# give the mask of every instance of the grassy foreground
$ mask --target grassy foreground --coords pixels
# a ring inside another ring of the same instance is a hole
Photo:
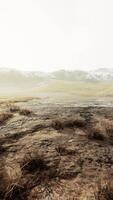
[[[41,99],[21,98],[21,99],[2,101],[0,111],[0,200],[44,200],[48,199],[53,200],[113,200],[113,118],[113,108],[105,107],[107,108],[99,107],[77,107],[60,105],[54,106],[48,103],[40,104]]]

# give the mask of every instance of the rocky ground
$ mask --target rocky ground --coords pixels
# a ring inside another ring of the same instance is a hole
[[[98,191],[99,190],[98,183],[101,181],[105,182],[109,179],[112,183],[113,171],[113,108],[103,107],[74,107],[63,105],[54,105],[35,103],[30,99],[28,101],[17,101],[1,102],[0,107],[0,199],[13,200],[85,200],[87,199],[108,200],[105,196],[97,198],[96,194],[100,195]],[[110,196],[109,200],[113,199]]]

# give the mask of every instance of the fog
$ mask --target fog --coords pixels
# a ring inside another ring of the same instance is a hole
[[[13,0],[1,0],[0,3],[0,67],[14,68],[24,70],[33,70],[50,71],[62,69],[93,69],[103,67],[113,67],[113,58],[112,54],[113,50],[113,28],[112,24],[113,14],[112,10],[113,6],[113,0],[97,0],[93,1],[89,0],[47,0],[19,0],[21,1]]]

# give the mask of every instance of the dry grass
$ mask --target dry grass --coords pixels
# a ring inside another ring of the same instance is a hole
[[[32,114],[32,111],[31,111],[27,109],[20,109],[19,112],[20,115],[29,116]]]
[[[9,104],[9,108],[10,112],[15,113],[20,111],[20,108],[18,106],[12,105],[10,106]]]
[[[112,139],[113,139],[113,124],[110,125],[106,127],[106,132],[109,138]]]
[[[19,113],[20,115],[29,116],[33,113],[33,112],[28,109],[22,109],[19,107],[15,105],[13,105],[9,106],[9,108],[10,112],[15,113]]]
[[[21,167],[23,171],[29,173],[33,173],[38,171],[42,171],[47,168],[46,164],[42,155],[38,155],[37,153],[32,156],[32,155],[25,156],[22,163]]]
[[[2,163],[0,170],[0,199],[3,200],[3,199],[6,200],[13,200],[17,199],[18,200],[22,200],[22,198],[20,198],[22,189],[23,187],[24,186],[20,184],[21,177],[22,175],[21,170],[19,166],[20,165],[17,165]]]
[[[1,155],[6,152],[6,148],[4,147],[0,144],[0,155]]]
[[[67,149],[66,147],[59,145],[55,148],[55,149],[59,155],[63,156],[66,155],[75,155],[76,154],[76,150],[72,149]]]
[[[9,112],[2,112],[4,113],[0,113],[0,125],[4,124],[6,121],[13,117],[13,114]]]
[[[46,177],[44,177],[44,175],[47,169],[46,163],[44,160],[42,155],[39,155],[35,153],[33,156],[29,155],[25,156],[20,164],[18,163],[13,164],[13,163],[8,164],[4,163],[1,164],[0,171],[0,200],[27,200],[27,198],[32,188],[36,186],[42,182],[44,182],[44,178],[48,178]]]
[[[88,128],[88,137],[89,139],[104,140],[106,139],[111,140],[113,139],[113,122],[109,120],[105,121],[107,120],[100,120],[102,121],[98,122],[97,123],[94,128],[94,125]]]
[[[100,180],[97,186],[97,190],[94,195],[95,196],[95,200],[113,200],[113,185],[111,181],[107,180],[103,185],[101,181]]]
[[[59,120],[54,120],[53,122],[52,120],[51,127],[57,130],[62,130],[63,128],[63,123]]]
[[[64,123],[64,127],[71,127],[69,128],[73,127],[77,127],[81,128],[85,126],[86,124],[85,120],[81,118],[77,118],[79,119],[75,119],[65,120]]]
[[[84,119],[82,118],[74,119],[70,118],[72,119],[64,119],[66,120],[61,119],[57,119],[53,121],[52,122],[51,126],[55,129],[57,130],[61,130],[65,128],[72,128],[76,127],[81,128],[85,127],[86,123]]]
[[[43,160],[43,156],[41,155],[35,154],[35,155],[30,157],[28,156],[25,157],[22,162],[20,168],[20,165],[14,165],[13,167],[13,164],[10,166],[3,163],[1,168],[0,171],[0,200],[26,200],[30,199],[28,198],[33,188],[34,189],[36,187],[38,188],[39,186],[42,187],[42,194],[43,192],[43,188],[48,189],[48,191],[50,186],[51,188],[51,184],[54,180],[56,176],[56,168],[47,168],[47,166],[45,160]],[[36,196],[40,195],[40,190],[38,193],[34,194]],[[49,199],[49,194],[47,194],[48,196]]]
[[[113,130],[112,122],[106,121],[106,125],[100,118],[96,120],[92,118],[92,121],[86,124],[84,119],[76,116],[74,119],[74,113],[67,115],[62,113],[62,117],[61,119],[54,120],[54,114],[51,110],[51,118],[46,122],[35,118],[36,122],[35,122],[33,117],[29,118],[31,124],[26,128],[28,118],[18,116],[22,110],[26,112],[22,115],[30,115],[24,109],[15,106],[10,109],[11,115],[14,115],[14,122],[20,120],[25,120],[25,126],[20,127],[21,121],[16,125],[18,129],[13,131],[13,122],[11,125],[11,135],[1,138],[0,157],[5,159],[5,163],[2,164],[0,168],[0,200],[31,200],[31,194],[34,190],[34,199],[42,199],[37,197],[48,187],[48,191],[52,194],[47,194],[47,198],[55,199],[51,191],[58,193],[61,186],[61,191],[57,199],[64,193],[65,196],[68,195],[74,199],[77,197],[79,199],[77,188],[81,187],[81,191],[87,190],[85,191],[94,196],[94,192],[93,187],[101,170],[101,168],[106,169],[112,168],[113,161],[112,160],[112,145],[109,146],[109,138],[112,138]],[[99,183],[95,192],[95,200],[113,200],[113,188],[111,183],[108,182],[104,184]],[[3,131],[10,131],[9,122],[7,128],[3,129]],[[62,131],[56,131],[53,129],[60,130],[65,129]],[[91,183],[91,190],[88,188]],[[50,185],[54,182],[54,187]],[[54,129],[51,128],[51,122]],[[73,195],[73,191],[75,191],[75,196]],[[86,133],[88,133],[88,137],[87,139]],[[108,138],[108,142],[104,141]],[[84,198],[80,200],[87,200]],[[72,190],[69,190],[70,186]],[[27,152],[24,157],[25,152]],[[62,112],[62,110],[58,111]],[[96,114],[98,118],[98,114]],[[91,198],[87,199],[91,200]]]
[[[104,140],[106,137],[106,130],[99,124],[98,124],[94,127],[92,127],[88,129],[88,138],[91,139],[100,140]]]

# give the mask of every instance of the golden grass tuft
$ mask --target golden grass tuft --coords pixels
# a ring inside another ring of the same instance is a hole
[[[43,156],[35,153],[33,155],[29,155],[27,154],[23,159],[22,157],[22,161],[13,164],[11,161],[11,163],[7,163],[5,162],[0,164],[0,200],[23,200],[27,199],[28,196],[32,188],[36,185],[36,186],[42,182],[43,182],[46,177],[44,173],[46,172],[47,168],[46,163],[43,158]]]
[[[22,199],[18,197],[21,194],[19,194],[19,187],[21,190],[22,186],[21,184],[20,186],[20,182],[22,174],[19,164],[9,164],[3,163],[1,168],[0,169],[0,199],[11,200],[13,200],[17,198],[18,199]],[[18,196],[17,195],[17,190],[18,192]]]

